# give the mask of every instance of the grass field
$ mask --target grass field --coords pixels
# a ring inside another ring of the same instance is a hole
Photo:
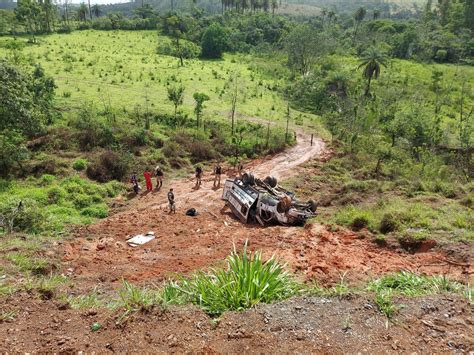
[[[224,59],[219,61],[185,60],[185,67],[179,67],[177,58],[155,54],[158,41],[169,40],[158,36],[156,31],[96,31],[90,30],[64,34],[56,34],[40,37],[39,45],[27,45],[21,52],[34,62],[42,65],[48,75],[54,76],[57,86],[57,102],[65,112],[72,111],[83,106],[85,102],[94,102],[99,108],[110,107],[118,111],[132,112],[137,105],[159,113],[172,113],[173,105],[167,100],[167,84],[181,83],[185,88],[183,112],[193,116],[194,101],[192,95],[196,92],[202,92],[210,95],[210,101],[206,103],[205,117],[227,117],[230,109],[230,90],[226,85],[233,73],[239,73],[241,90],[237,111],[242,115],[274,120],[283,119],[286,111],[286,103],[277,92],[278,82],[263,77],[250,69],[252,57],[242,55],[226,55]],[[0,47],[0,56],[8,54],[6,49]],[[0,42],[10,41],[10,38],[1,38]]]

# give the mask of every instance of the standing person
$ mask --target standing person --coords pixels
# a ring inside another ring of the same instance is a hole
[[[219,163],[215,166],[214,170],[214,174],[215,174],[213,186],[215,187],[219,187],[220,186],[221,178],[222,169]]]
[[[145,171],[144,174],[143,173],[146,183],[147,192],[148,191],[152,191],[153,187],[152,185],[151,174],[149,171]]]
[[[242,161],[238,161],[237,168],[238,175],[241,179],[244,167],[242,163],[240,162]]]
[[[160,167],[161,166],[156,166],[154,173],[155,173],[156,181],[156,189],[159,190],[161,189],[163,182],[164,173],[163,172]]]
[[[169,203],[169,213],[176,213],[176,210],[174,197],[173,188],[170,188],[170,189],[167,195]]]
[[[201,185],[201,183],[203,172],[202,168],[198,165],[196,168],[195,172],[196,180],[196,186],[198,189]]]
[[[138,183],[138,180],[136,172],[134,172],[131,177],[130,182],[131,182],[133,186],[133,190],[137,196],[140,190],[140,187]]]

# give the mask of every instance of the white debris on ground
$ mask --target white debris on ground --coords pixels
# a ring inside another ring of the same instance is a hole
[[[155,237],[154,232],[150,231],[144,235],[141,234],[131,237],[127,240],[127,244],[132,247],[137,247],[137,246],[145,244],[156,238]]]

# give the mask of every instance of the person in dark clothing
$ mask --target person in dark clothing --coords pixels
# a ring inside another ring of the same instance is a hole
[[[220,185],[221,179],[222,169],[219,163],[215,166],[214,170],[214,174],[215,174],[213,186],[215,187],[219,187]]]
[[[173,188],[171,188],[168,193],[167,198],[168,196],[169,206],[169,213],[176,213],[176,209],[174,197]]]
[[[133,174],[130,181],[132,183],[134,192],[138,195],[140,190],[140,185],[139,187],[137,175],[138,174],[134,173]]]
[[[237,173],[240,178],[242,177],[244,168],[243,163],[242,165],[241,161],[238,161],[237,166]]]
[[[201,181],[203,173],[203,171],[201,167],[199,166],[197,166],[195,171],[196,181],[196,188],[199,188],[201,185]]]
[[[156,178],[156,189],[159,190],[161,189],[163,182],[164,173],[160,167],[161,166],[157,166],[155,169],[154,173]]]

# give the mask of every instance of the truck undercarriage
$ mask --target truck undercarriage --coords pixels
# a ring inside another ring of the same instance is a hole
[[[242,178],[228,179],[225,183],[222,198],[237,217],[244,223],[258,222],[262,225],[278,223],[284,225],[302,225],[310,218],[315,216],[317,206],[315,202],[311,200],[305,203],[296,199],[295,194],[286,190],[278,185],[276,178],[268,176],[263,180],[256,178],[250,173],[245,173]]]

